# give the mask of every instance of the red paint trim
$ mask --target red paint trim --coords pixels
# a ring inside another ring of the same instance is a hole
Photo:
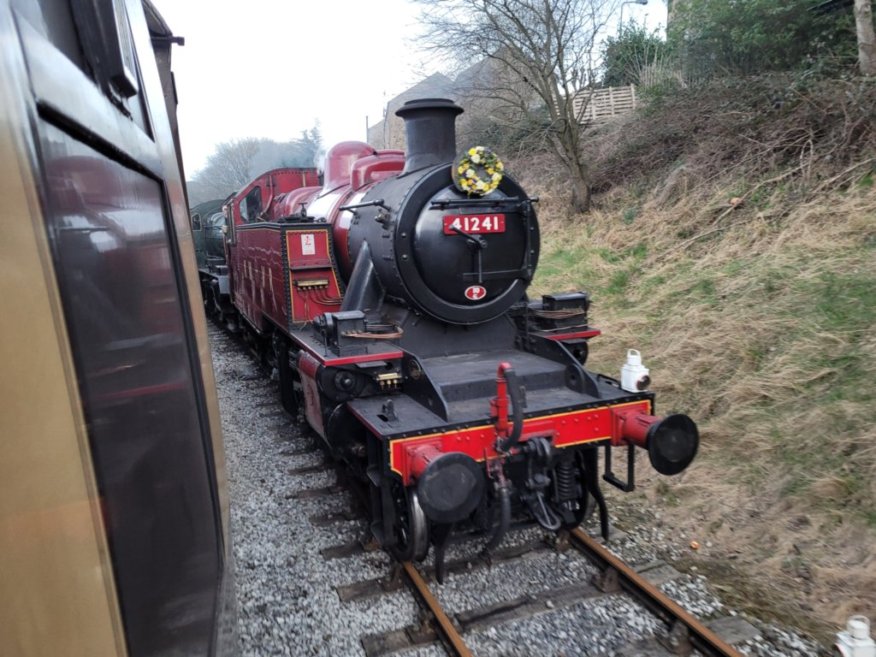
[[[353,356],[333,358],[320,353],[311,345],[299,339],[293,334],[291,336],[299,346],[314,358],[321,364],[327,366],[339,366],[384,360],[392,360],[401,359],[405,353],[401,350],[381,353],[377,354],[365,354]]]
[[[298,365],[305,401],[305,417],[313,429],[323,437],[325,436],[318,385],[316,379],[320,364],[307,353],[303,352],[298,357]]]
[[[298,365],[299,369],[302,374],[311,378],[315,378],[316,374],[317,374],[320,363],[315,360],[308,354],[301,354],[299,357],[299,361]]]
[[[559,341],[575,339],[587,339],[601,335],[601,330],[597,329],[590,329],[590,330],[568,333],[547,335],[547,337],[552,340]]]
[[[402,351],[397,351],[378,354],[370,354],[340,358],[328,359],[321,361],[327,366],[339,366],[360,363],[371,362],[383,360],[391,360],[400,359],[404,356]]]
[[[564,448],[582,444],[609,441],[614,442],[617,429],[616,410],[622,408],[646,415],[651,413],[651,400],[637,401],[525,419],[521,444],[533,436],[551,436],[555,447]],[[392,440],[389,445],[389,468],[401,475],[406,486],[412,481],[413,459],[417,452],[416,448],[428,446],[443,452],[461,452],[480,462],[501,456],[494,448],[497,436],[495,426],[491,424],[465,429],[454,430],[414,437]]]

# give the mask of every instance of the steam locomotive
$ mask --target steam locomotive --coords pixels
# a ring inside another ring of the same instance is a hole
[[[603,535],[608,536],[608,510],[599,486],[598,448],[604,448],[603,480],[628,492],[634,487],[636,447],[646,449],[655,470],[668,476],[683,471],[695,457],[699,440],[695,423],[685,415],[656,416],[647,376],[627,384],[586,369],[588,340],[600,334],[588,324],[589,296],[583,292],[546,295],[532,302],[525,296],[538,262],[540,248],[535,199],[509,176],[502,177],[495,190],[479,196],[461,191],[453,180],[456,118],[463,110],[448,99],[421,99],[406,103],[397,113],[404,120],[408,151],[378,150],[359,142],[343,142],[328,151],[322,186],[313,169],[284,169],[265,173],[225,202],[227,263],[202,268],[202,283],[211,307],[236,324],[278,371],[282,404],[293,415],[300,411],[334,456],[342,460],[368,486],[374,538],[402,560],[423,559],[434,543],[440,578],[444,546],[453,527],[473,526],[488,535],[486,550],[498,545],[514,517],[524,514],[551,531],[575,526],[596,507]],[[612,472],[612,450],[618,446],[629,450],[625,477]]]

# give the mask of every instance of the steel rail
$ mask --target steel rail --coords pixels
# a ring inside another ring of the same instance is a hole
[[[462,637],[446,614],[438,601],[432,593],[426,582],[411,562],[402,562],[403,570],[413,589],[432,614],[436,622],[436,629],[449,649],[459,657],[474,657],[466,645]]]
[[[579,528],[569,532],[574,545],[602,570],[613,569],[617,575],[619,584],[628,592],[656,611],[670,626],[671,632],[673,623],[680,623],[687,632],[687,636],[693,648],[713,657],[743,657],[738,652],[697,619],[676,603],[620,559]]]

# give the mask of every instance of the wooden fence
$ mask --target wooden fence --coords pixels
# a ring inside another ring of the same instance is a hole
[[[601,89],[589,89],[581,91],[573,100],[575,113],[581,124],[603,122],[615,116],[633,111],[637,106],[637,101],[635,85],[630,85],[626,87],[612,87]]]

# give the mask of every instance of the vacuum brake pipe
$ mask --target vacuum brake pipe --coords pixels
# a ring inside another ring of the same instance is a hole
[[[495,488],[498,498],[499,514],[499,523],[492,535],[490,539],[483,548],[481,552],[481,556],[486,556],[496,547],[501,543],[510,526],[511,516],[511,492],[510,487],[503,478],[495,482]]]
[[[491,412],[497,419],[495,426],[497,433],[501,436],[495,445],[498,452],[508,453],[519,441],[523,431],[523,394],[517,376],[509,362],[501,362],[497,369],[497,396],[491,402]],[[512,421],[509,428],[508,412],[509,396],[513,409]]]

